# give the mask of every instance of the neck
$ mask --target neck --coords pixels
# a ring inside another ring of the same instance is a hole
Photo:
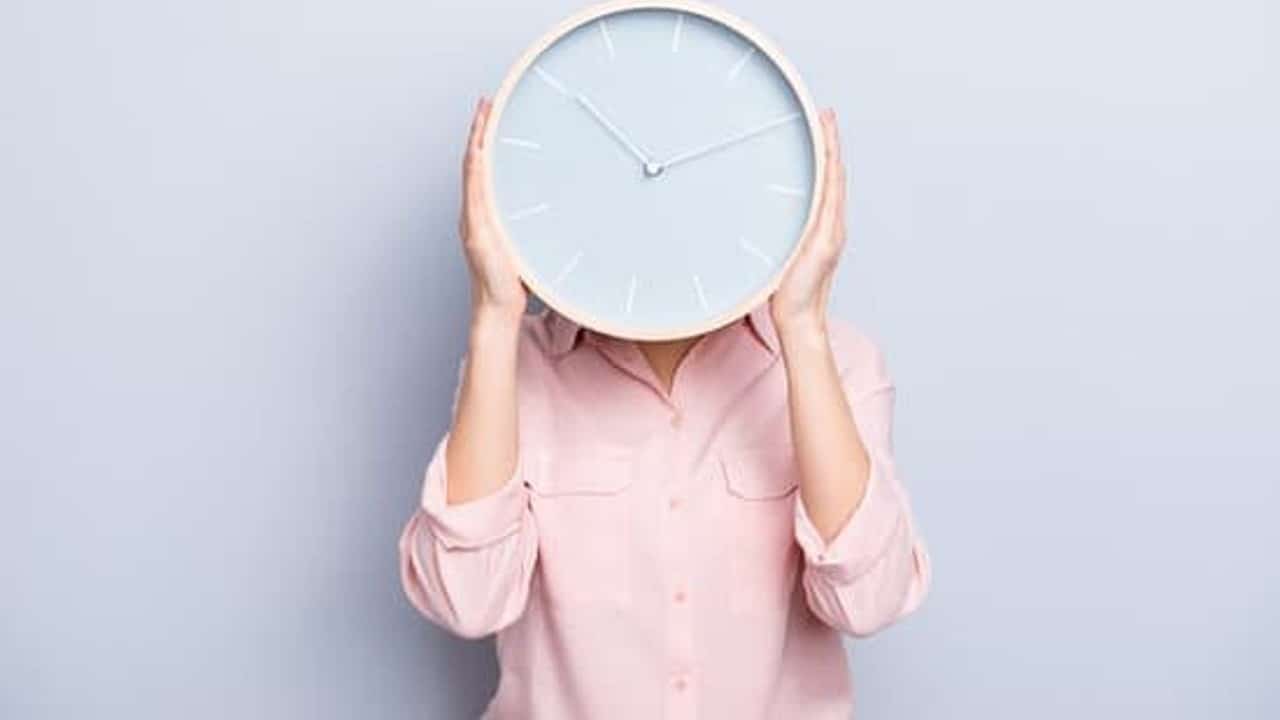
[[[636,344],[663,385],[667,392],[671,391],[676,370],[693,345],[703,336],[698,336],[667,341],[638,341]]]

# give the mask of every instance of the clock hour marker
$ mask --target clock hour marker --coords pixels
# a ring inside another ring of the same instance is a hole
[[[630,280],[628,292],[626,300],[625,310],[628,315],[632,313],[633,305],[637,282],[637,278],[635,274],[632,274]]]
[[[740,246],[763,262],[767,266],[772,266],[774,262],[772,258],[757,247],[744,237],[739,240]]]
[[[678,54],[684,19],[684,13],[676,13],[676,20],[673,32],[671,47],[671,52]]]
[[[548,211],[551,206],[547,203],[541,203],[517,211],[508,216],[508,220],[516,221]]]
[[[777,184],[770,184],[766,186],[769,191],[779,194],[796,197],[802,197],[806,194],[803,189]]]
[[[756,52],[756,47],[753,46],[743,53],[730,69],[728,73],[727,79],[730,83],[735,79],[749,60]]]
[[[602,38],[610,59],[613,60],[615,57],[615,48],[609,32],[606,20],[602,18],[598,23]]]
[[[555,77],[538,65],[534,65],[533,69],[540,78],[551,87],[563,95],[569,95],[567,88]]]
[[[538,143],[533,141],[520,138],[510,137],[502,137],[499,141],[505,144],[532,150],[540,150],[542,146]]]
[[[699,277],[696,273],[692,275],[692,279],[700,305],[704,311],[709,309],[708,303]]]
[[[571,273],[578,263],[584,251],[580,250],[567,262],[553,281],[553,285],[558,285]]]

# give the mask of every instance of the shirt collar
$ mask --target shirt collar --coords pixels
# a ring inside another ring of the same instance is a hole
[[[595,332],[546,306],[543,312],[548,316],[551,354],[558,356],[576,347],[583,335]],[[746,325],[754,338],[759,342],[763,349],[771,354],[775,354],[779,351],[778,339],[769,309],[769,303],[767,299],[731,326],[742,324]]]
[[[779,341],[769,307],[769,301],[765,300],[746,315],[746,320],[757,339],[770,354],[777,354],[779,350]]]

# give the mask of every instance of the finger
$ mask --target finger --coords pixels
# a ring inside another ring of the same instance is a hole
[[[488,161],[488,151],[483,138],[487,134],[486,130],[491,106],[486,102],[481,120],[480,136],[471,161],[471,170],[472,176],[471,180],[473,191],[473,201],[478,204],[484,202],[487,197],[487,186],[485,180],[487,175]]]
[[[492,99],[482,97],[478,114],[478,121],[479,125],[476,145],[477,149],[484,149],[492,106]]]
[[[834,109],[828,108],[828,126],[830,134],[830,146],[836,159],[841,159],[841,153],[840,136],[837,119]]]
[[[839,133],[834,114],[834,110],[830,112],[828,124],[828,137],[827,141],[831,150],[831,161],[836,177],[838,182],[843,169],[843,159]]]
[[[836,121],[835,113],[832,108],[827,108],[824,114],[824,138],[828,155],[834,160],[839,160],[840,156],[840,151],[839,134]]]
[[[821,218],[824,233],[830,231],[832,221],[835,216],[836,208],[840,196],[839,183],[840,159],[839,155],[838,142],[834,129],[833,113],[829,110],[825,113],[824,122],[824,130],[827,152],[827,160],[824,175],[823,200],[823,208]]]
[[[472,167],[475,156],[474,148],[476,140],[481,112],[483,105],[483,97],[477,101],[476,108],[471,121],[461,163],[462,187],[462,197],[464,208],[469,197],[472,184]]]
[[[488,195],[486,181],[487,162],[482,153],[473,159],[467,197],[470,208],[470,212],[474,214],[476,220],[482,220],[487,207]]]
[[[827,236],[829,251],[837,256],[841,251],[845,236],[845,219],[847,190],[845,165],[841,162],[837,162],[836,177],[832,187],[832,191],[834,195],[832,213],[830,219],[830,231]]]
[[[483,135],[483,130],[485,122],[486,100],[483,96],[478,99],[472,118],[468,140],[468,149],[473,150],[479,147],[479,144]]]
[[[844,168],[839,133],[835,117],[834,110],[829,109],[827,126],[828,134],[827,140],[830,151],[830,169],[832,201],[830,208],[832,215],[828,220],[833,223],[838,220],[843,209],[844,195]]]
[[[483,172],[485,163],[483,140],[489,112],[491,105],[487,99],[482,97],[478,104],[473,123],[468,146],[465,175],[465,199],[473,213],[479,207],[483,199]]]
[[[472,156],[473,160],[482,151],[485,133],[487,113],[487,104],[483,97],[478,104],[474,118],[471,132],[468,143],[468,153]]]
[[[845,209],[847,184],[846,167],[842,161],[838,159],[835,163],[834,181],[832,191],[834,195],[833,202],[833,220],[839,220],[843,215]]]
[[[822,110],[819,118],[822,131],[823,143],[823,187],[815,213],[814,223],[810,233],[816,235],[824,231],[825,224],[831,197],[829,191],[829,187],[831,180],[832,158],[831,156],[832,148],[830,141],[829,122],[829,110]]]
[[[849,187],[847,167],[842,160],[840,167],[840,178],[839,182],[841,190],[840,197],[840,217],[843,219],[847,207]]]
[[[483,95],[478,101],[471,121],[464,158],[464,167],[469,165],[483,147],[483,144],[489,111],[491,104]]]
[[[484,98],[480,97],[477,101],[469,127],[463,158],[463,166],[465,170],[471,159],[479,137],[482,125],[484,105]]]

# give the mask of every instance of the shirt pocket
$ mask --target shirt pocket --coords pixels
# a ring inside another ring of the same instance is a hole
[[[526,480],[531,491],[530,501],[539,536],[538,566],[548,601],[555,606],[618,608],[628,606],[632,596],[630,558],[632,523],[630,493],[634,472],[629,450],[605,448],[536,453]]]
[[[794,535],[794,503],[799,481],[799,473],[791,447],[754,447],[720,452],[719,458],[725,483],[727,516],[726,531],[730,542],[729,555],[731,583],[728,602],[731,611],[740,614],[774,614],[785,609],[790,599],[798,568],[799,548]]]

